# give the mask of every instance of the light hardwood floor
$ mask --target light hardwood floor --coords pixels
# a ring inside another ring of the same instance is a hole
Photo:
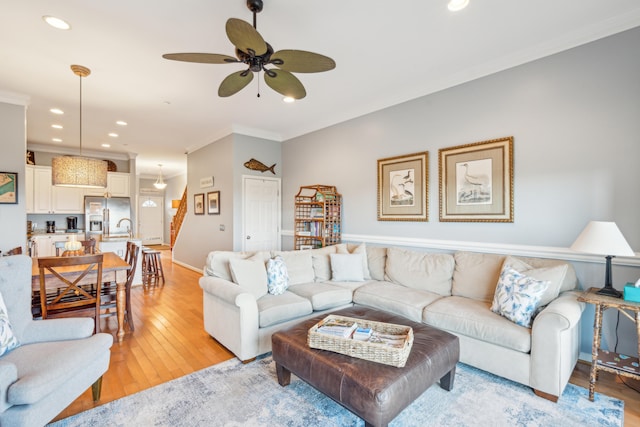
[[[110,370],[104,375],[101,401],[97,404],[93,404],[90,388],[55,419],[60,419],[188,374],[234,357],[231,353],[209,336],[203,329],[202,310],[202,292],[198,285],[199,273],[171,263],[171,251],[162,250],[162,260],[167,284],[156,288],[136,287],[132,289],[132,310],[134,314],[135,332],[127,330],[123,343],[113,343]],[[595,391],[625,400],[625,426],[640,426],[640,394],[624,385],[618,377],[601,371]],[[580,362],[572,375],[571,383],[588,388],[589,364]],[[103,331],[115,335],[117,328],[115,316],[101,320]],[[640,391],[640,381],[624,380]]]

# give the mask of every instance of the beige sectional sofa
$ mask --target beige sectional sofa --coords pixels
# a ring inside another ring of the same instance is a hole
[[[275,331],[308,318],[356,304],[391,312],[453,333],[460,338],[461,353],[460,361],[531,387],[541,396],[554,400],[562,394],[579,356],[580,318],[585,305],[577,301],[575,270],[570,264],[557,260],[466,252],[446,253],[429,253],[393,247],[342,244],[314,250],[246,253],[218,251],[209,253],[200,283],[204,297],[204,325],[206,331],[244,362],[271,350],[271,336]],[[530,328],[522,326],[490,310],[501,272],[507,265],[525,275],[548,283]],[[284,260],[289,278],[289,287],[283,294],[274,295],[268,292],[265,262],[278,255]],[[345,262],[360,263],[361,274],[352,264],[345,273]],[[335,281],[336,277],[347,277],[349,281]]]

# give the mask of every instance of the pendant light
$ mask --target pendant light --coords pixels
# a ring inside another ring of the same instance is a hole
[[[87,76],[91,73],[88,68],[78,65],[71,65],[71,69],[75,75],[79,76],[80,80],[80,149],[79,156],[63,156],[52,158],[52,183],[55,186],[72,187],[97,188],[105,188],[107,185],[107,175],[108,165],[104,160],[82,157],[82,78]]]
[[[160,190],[164,189],[167,185],[163,180],[162,173],[162,164],[160,164],[158,165],[160,169],[158,177],[155,183],[153,184],[155,188]]]

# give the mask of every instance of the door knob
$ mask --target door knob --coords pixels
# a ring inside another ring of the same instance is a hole
[[[248,240],[252,239],[251,238],[251,236],[249,235],[245,238]]]

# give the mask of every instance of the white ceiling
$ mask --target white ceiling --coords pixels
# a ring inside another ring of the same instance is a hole
[[[99,144],[109,142],[113,153],[135,153],[138,172],[143,176],[156,176],[160,162],[167,177],[186,169],[186,153],[217,140],[233,131],[278,140],[285,140],[563,50],[640,25],[640,0],[471,0],[469,8],[453,14],[446,7],[447,0],[324,0],[320,1],[264,0],[264,11],[257,16],[258,32],[276,49],[302,49],[332,57],[338,65],[330,72],[297,75],[307,89],[307,97],[293,104],[282,103],[281,96],[266,86],[261,76],[231,98],[218,98],[217,88],[225,76],[243,68],[240,64],[211,65],[168,61],[160,56],[165,53],[192,52],[234,54],[234,48],[225,35],[225,22],[230,16],[253,22],[244,0],[112,0],[108,1],[66,0],[0,0],[0,98],[16,94],[29,96],[27,135],[29,144],[55,146],[76,153],[79,147],[79,78],[68,68],[72,64],[84,65],[93,71],[83,82],[83,151],[105,151]],[[55,30],[42,21],[43,14],[66,19],[73,27],[68,31]],[[55,116],[48,111],[55,106],[65,111],[64,116]],[[126,120],[128,127],[116,126],[116,120]],[[63,124],[64,130],[51,129],[53,123]],[[118,139],[107,136],[108,132],[118,132]],[[63,143],[52,143],[53,137],[63,138]]]

